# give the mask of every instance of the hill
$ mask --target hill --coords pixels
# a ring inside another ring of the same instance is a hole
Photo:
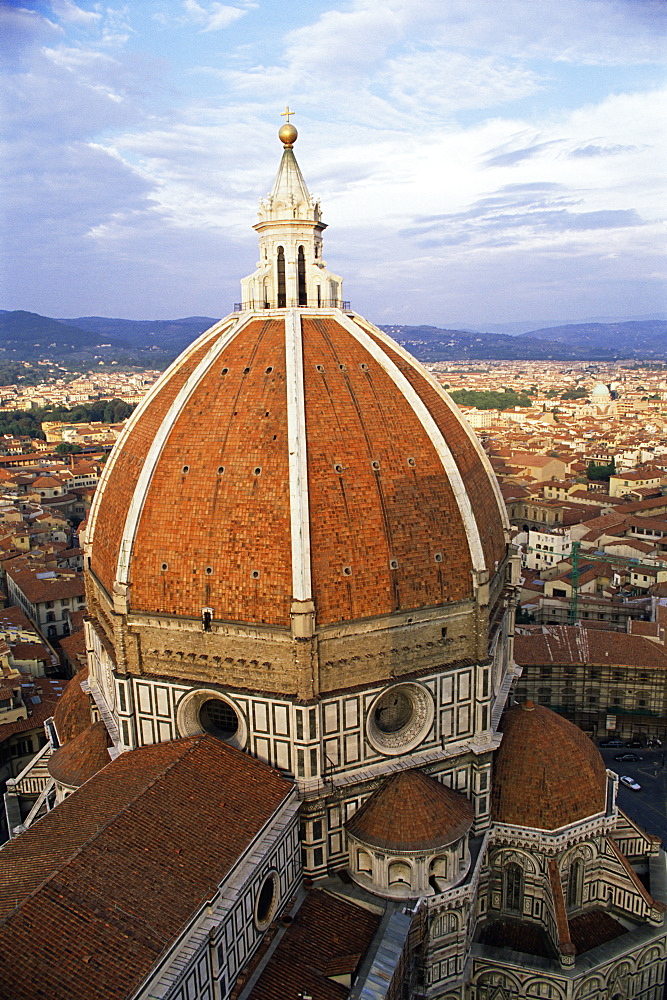
[[[121,338],[133,347],[139,349],[149,349],[153,346],[178,354],[200,334],[218,321],[209,317],[189,317],[181,319],[162,321],[139,321],[92,316],[73,319],[60,319],[60,323],[79,328],[96,334],[98,340],[102,337],[109,341]]]
[[[613,323],[572,324],[542,329],[519,335],[448,329],[425,325],[387,325],[380,327],[423,361],[472,360],[543,360],[566,361],[667,360],[667,320],[644,320]],[[197,316],[171,320],[139,321],[93,316],[70,319],[55,319],[24,311],[0,312],[0,363],[28,362],[46,358],[88,365],[114,360],[118,363],[153,368],[165,367],[194,339],[217,321],[211,317]]]
[[[576,324],[535,330],[527,334],[520,335],[517,339],[523,341],[527,339],[561,343],[570,346],[576,345],[580,349],[593,349],[605,342],[610,350],[618,352],[623,356],[650,358],[664,358],[667,354],[667,320],[647,320],[612,323],[596,323]]]

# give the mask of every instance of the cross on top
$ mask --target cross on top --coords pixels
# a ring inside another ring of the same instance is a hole
[[[286,104],[286,108],[285,112],[281,113],[281,117],[286,117],[286,122],[289,123],[290,117],[290,116],[294,114],[296,112],[290,111],[288,104],[287,106]]]

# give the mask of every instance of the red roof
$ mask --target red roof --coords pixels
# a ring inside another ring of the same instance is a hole
[[[381,920],[380,915],[373,913],[349,900],[344,900],[320,890],[312,888],[251,991],[248,1000],[295,1000],[302,993],[307,993],[317,1000],[345,1000],[349,995],[348,988],[328,977],[355,972],[368,949]]]
[[[621,633],[606,633],[577,626],[555,625],[544,625],[540,633],[528,635],[517,635],[515,639],[514,655],[516,662],[523,666],[584,664],[598,666],[629,666],[653,669],[667,669],[667,648],[640,635]]]
[[[545,707],[528,702],[505,710],[501,719],[502,742],[495,756],[492,790],[492,810],[494,820],[516,826],[554,830],[604,811],[606,798],[606,769],[598,750],[584,733],[570,722]]]
[[[111,762],[108,750],[109,742],[107,730],[102,720],[92,724],[66,744],[55,751],[50,758],[48,764],[49,773],[59,782],[70,787],[78,787]]]
[[[202,363],[186,403],[176,411],[170,409],[180,389],[222,334],[214,327],[184,353],[151,397],[105,471],[91,518],[92,570],[109,594],[113,591],[123,534],[135,490],[142,491],[140,513],[128,549],[130,610],[200,618],[202,607],[212,606],[215,618],[289,627],[293,589],[293,552],[288,401],[292,388],[303,393],[304,421],[300,442],[307,471],[310,571],[318,625],[465,600],[472,596],[470,528],[457,500],[458,478],[463,479],[486,565],[492,573],[506,552],[502,511],[480,444],[466,428],[455,405],[440,394],[421,367],[373,328],[351,320],[347,326],[325,311],[321,316],[302,315],[303,368],[288,387],[285,319],[253,317],[211,362]],[[150,478],[140,484],[139,477],[158,431],[166,436]],[[451,465],[444,461],[432,439],[435,424],[451,452]],[[447,573],[435,556],[447,552]],[[189,531],[182,531],[183,511],[196,512],[187,516]]]
[[[388,851],[407,852],[435,849],[449,845],[460,839],[469,830],[474,818],[474,809],[466,797],[418,770],[407,770],[391,776],[366,801],[346,824],[348,833],[363,843]]]
[[[119,756],[30,828],[3,847],[0,874],[0,995],[17,1000],[34,1000],[39,995],[77,1000],[118,1000],[131,997],[199,908],[203,906],[291,791],[293,785],[265,764],[207,735],[142,748]]]

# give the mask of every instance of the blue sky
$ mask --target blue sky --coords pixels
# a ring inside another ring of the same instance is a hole
[[[345,295],[357,309],[377,323],[425,323],[486,328],[505,323],[637,317],[665,312],[665,5],[662,0],[313,0],[307,3],[272,0],[156,0],[115,6],[93,2],[0,2],[5,52],[2,286],[0,307],[66,317],[96,314],[143,319],[226,314],[239,297],[238,280],[256,266],[256,203],[270,188],[281,153],[276,134],[286,102],[293,108],[300,136],[295,150],[311,192],[320,197],[326,223],[325,260],[345,281]]]

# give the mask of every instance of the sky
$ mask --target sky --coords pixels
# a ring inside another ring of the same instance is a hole
[[[311,193],[320,198],[326,229],[324,257],[330,269],[344,277],[344,297],[372,322],[495,329],[516,324],[650,317],[665,314],[666,6],[663,0],[237,0],[152,0],[121,4],[67,0],[0,0],[0,32],[4,40],[0,309],[23,309],[55,317],[99,315],[138,319],[226,315],[239,298],[239,279],[255,270],[257,201],[270,190],[282,152],[277,133],[287,103],[300,134],[295,151]]]

